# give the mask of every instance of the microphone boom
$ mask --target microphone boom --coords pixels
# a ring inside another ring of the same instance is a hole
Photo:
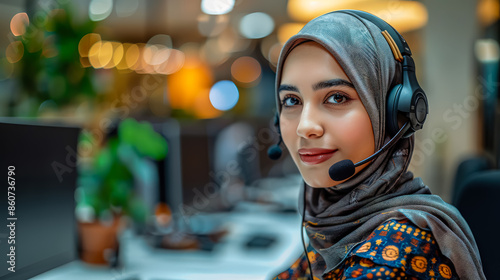
[[[367,158],[355,164],[350,160],[348,159],[340,161],[332,165],[329,169],[329,175],[332,180],[337,181],[341,181],[346,179],[352,176],[355,172],[355,168],[364,164],[372,160],[385,151],[394,145],[404,134],[410,127],[410,123],[406,122],[404,126],[400,129],[396,135],[378,151]]]

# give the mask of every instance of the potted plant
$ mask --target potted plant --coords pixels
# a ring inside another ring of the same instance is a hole
[[[156,174],[152,167],[151,160],[161,160],[167,155],[167,142],[159,133],[155,132],[149,123],[140,123],[133,119],[125,119],[118,126],[115,134],[109,136],[89,163],[80,165],[79,172],[78,186],[76,196],[77,201],[76,214],[79,225],[81,252],[81,259],[90,263],[108,263],[118,248],[117,236],[122,226],[122,218],[126,217],[136,225],[144,225],[147,218],[150,214],[144,199],[138,190],[138,185],[144,182],[144,174]]]

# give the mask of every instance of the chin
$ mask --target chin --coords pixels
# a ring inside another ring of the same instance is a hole
[[[333,181],[331,178],[324,176],[320,176],[312,178],[307,178],[303,176],[305,183],[311,187],[316,188],[326,188],[334,186],[340,183],[340,182]]]

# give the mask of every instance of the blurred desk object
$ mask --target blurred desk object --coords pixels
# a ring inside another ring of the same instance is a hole
[[[264,211],[236,212],[204,214],[213,219],[224,221],[228,228],[228,234],[215,247],[211,252],[203,251],[185,251],[160,249],[151,247],[142,237],[138,237],[129,232],[122,235],[121,252],[122,268],[116,269],[90,266],[79,261],[67,264],[31,279],[42,280],[91,279],[95,280],[106,279],[129,280],[206,279],[269,279],[272,275],[277,274],[287,267],[301,255],[302,249],[300,238],[300,216],[296,213],[281,213]],[[248,242],[260,236],[267,236],[274,237],[274,241],[267,247],[247,247]]]

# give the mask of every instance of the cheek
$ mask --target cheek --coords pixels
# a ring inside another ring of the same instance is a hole
[[[348,115],[346,121],[342,121],[337,124],[335,130],[341,133],[336,133],[341,148],[348,154],[344,155],[355,162],[366,158],[374,152],[374,138],[372,126],[370,120],[366,111],[359,110]]]

